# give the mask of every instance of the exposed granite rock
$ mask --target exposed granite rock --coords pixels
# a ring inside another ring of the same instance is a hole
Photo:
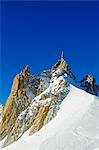
[[[30,103],[28,99],[28,95],[26,95],[24,96],[23,90],[24,91],[26,92],[26,88],[24,86],[25,84],[28,85],[28,81],[25,81],[26,76],[28,79],[29,73],[29,69],[27,65],[26,67],[20,74],[15,77],[13,83],[10,95],[9,96],[5,106],[4,107],[2,118],[2,120],[0,126],[0,140],[2,139],[9,134],[12,129],[14,125],[15,121],[19,115],[29,104]],[[26,105],[23,105],[24,104]]]
[[[32,128],[30,134],[31,135],[36,132],[40,130],[42,127],[44,123],[44,121],[49,110],[49,105],[46,104],[40,108],[38,113],[33,123]]]

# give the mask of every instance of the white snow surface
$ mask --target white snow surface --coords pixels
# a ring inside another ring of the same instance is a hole
[[[99,98],[90,94],[86,93],[86,92],[75,87],[71,85],[70,86],[70,91],[66,98],[64,99],[58,112],[56,117],[46,125],[39,131],[33,135],[29,137],[30,129],[26,132],[23,135],[19,140],[8,146],[2,149],[3,150],[99,150]]]

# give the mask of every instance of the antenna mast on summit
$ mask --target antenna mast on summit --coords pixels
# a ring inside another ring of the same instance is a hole
[[[64,54],[62,50],[61,59],[62,61],[64,58]]]

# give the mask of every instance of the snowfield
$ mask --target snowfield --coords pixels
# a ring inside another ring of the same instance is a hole
[[[70,91],[66,98],[64,99],[58,112],[56,117],[46,125],[39,131],[33,135],[29,137],[30,129],[26,132],[24,134],[18,141],[2,149],[3,150],[99,150],[99,98],[90,94],[86,93],[86,92],[75,87],[71,85],[70,87]],[[2,143],[1,141],[0,146]]]

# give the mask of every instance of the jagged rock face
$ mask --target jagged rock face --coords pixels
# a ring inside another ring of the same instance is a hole
[[[63,57],[62,58],[58,60],[58,61],[52,68],[52,72],[54,72],[60,70],[61,72],[61,69],[63,73],[67,71],[68,70],[67,66],[68,68],[68,65],[65,61]]]
[[[9,96],[3,111],[3,116],[2,121],[0,125],[0,140],[1,140],[6,136],[8,136],[14,127],[14,124],[21,112],[25,110],[29,105],[32,99],[37,95],[38,95],[38,88],[40,93],[48,87],[50,79],[50,71],[45,72],[40,75],[36,76],[35,78],[31,77],[28,66],[26,66],[26,68],[17,75],[14,79],[10,95]],[[47,75],[45,78],[44,74],[48,74]],[[33,82],[34,78],[36,82]],[[41,77],[42,75],[42,79]]]
[[[21,112],[29,105],[30,101],[29,97],[28,96],[27,90],[29,79],[29,70],[28,65],[20,74],[16,76],[13,82],[13,83],[10,95],[9,96],[3,111],[3,115],[1,124],[0,125],[0,139],[3,139],[11,130],[12,129],[16,119]]]
[[[39,110],[36,117],[35,118],[34,122],[33,123],[30,135],[33,133],[34,133],[41,129],[44,123],[44,121],[49,110],[49,105],[46,104],[42,106]]]
[[[60,107],[60,105],[63,100],[67,95],[69,92],[69,86],[65,78],[66,69],[67,65],[63,57],[58,61],[58,63],[54,65],[51,70],[44,71],[40,74],[35,76],[31,76],[29,72],[29,68],[27,67],[18,75],[15,77],[12,88],[11,93],[4,108],[3,115],[3,117],[0,128],[0,138],[3,139],[6,135],[6,139],[4,142],[3,147],[4,147],[12,143],[17,140],[21,137],[23,133],[31,127],[30,135],[31,135],[39,130],[56,116],[58,111]]]
[[[15,122],[20,113],[26,109],[29,105],[31,100],[37,95],[38,95],[38,88],[40,93],[48,87],[50,79],[50,71],[44,72],[40,74],[42,75],[37,75],[35,78],[31,77],[30,75],[28,66],[26,66],[26,68],[17,75],[14,80],[13,83],[10,95],[9,95],[8,99],[4,108],[2,121],[0,125],[0,140],[1,140],[11,132],[14,127],[13,125]],[[45,78],[44,74],[48,74],[47,75]],[[37,82],[33,82],[34,78],[35,80]],[[42,76],[42,79],[41,77]]]
[[[35,95],[39,95],[40,94],[45,90],[47,89],[50,83],[51,76],[52,74],[51,75],[51,70],[45,70],[47,71],[43,71],[42,73],[32,77],[32,82],[31,80],[32,86],[32,90]]]

